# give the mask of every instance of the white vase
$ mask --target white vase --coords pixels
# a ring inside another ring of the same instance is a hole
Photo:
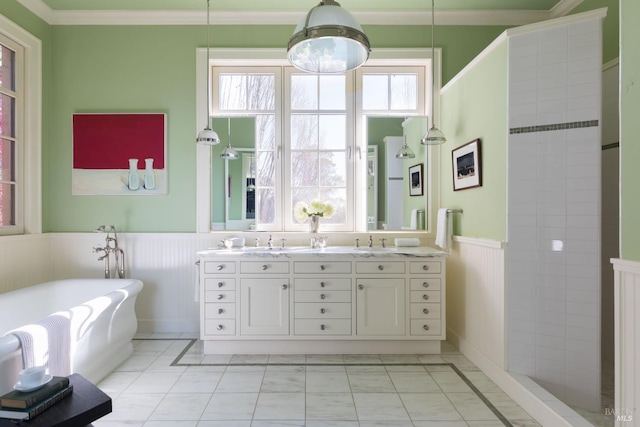
[[[144,185],[145,188],[150,190],[155,188],[155,177],[153,167],[153,158],[146,158],[145,161]]]
[[[309,218],[310,233],[318,233],[319,226],[321,217],[318,215],[311,215]]]
[[[139,186],[138,161],[138,159],[129,159],[128,186],[129,190],[138,190]]]

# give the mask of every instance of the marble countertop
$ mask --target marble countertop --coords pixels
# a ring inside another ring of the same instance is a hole
[[[384,248],[380,247],[362,247],[358,248],[346,246],[331,246],[323,248],[299,247],[292,246],[283,248],[277,247],[272,248],[264,247],[249,247],[225,249],[223,248],[213,248],[197,252],[197,256],[219,256],[262,257],[281,257],[286,258],[302,256],[323,257],[341,255],[352,255],[360,258],[381,257],[392,258],[423,257],[447,257],[448,253],[439,249],[428,247],[388,247]]]

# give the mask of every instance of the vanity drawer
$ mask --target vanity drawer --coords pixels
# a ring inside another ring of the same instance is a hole
[[[205,319],[235,319],[236,311],[236,303],[206,303],[204,308],[205,312]]]
[[[379,261],[358,261],[356,264],[356,272],[359,274],[375,273],[378,274],[405,274],[405,263],[402,261],[389,261],[381,260]]]
[[[234,303],[236,300],[236,291],[222,291],[216,290],[214,291],[205,291],[205,303],[210,303],[214,302],[223,303]]]
[[[410,306],[411,319],[440,319],[441,315],[441,303],[412,303]]]
[[[216,274],[220,273],[227,274],[232,274],[236,272],[236,263],[232,261],[214,261],[204,260],[203,271],[206,274]]]
[[[320,261],[294,261],[294,272],[300,274],[314,273],[337,274],[350,274],[352,269],[351,262],[333,261],[324,262]]]
[[[295,335],[351,335],[351,319],[295,319]]]
[[[205,319],[205,335],[235,335],[236,322],[235,319]]]
[[[417,303],[432,302],[439,303],[441,300],[441,295],[440,291],[411,291],[410,301],[413,303]]]
[[[411,322],[410,331],[411,335],[441,335],[441,320],[429,319],[412,319]]]
[[[275,261],[265,260],[263,261],[250,261],[240,262],[240,272],[242,273],[253,274],[257,273],[264,274],[289,274],[289,262],[285,261]]]
[[[441,274],[441,261],[411,261],[410,264],[410,273],[415,274]]]
[[[296,319],[336,319],[334,318],[343,319],[351,319],[351,309],[352,305],[349,303],[296,303],[294,307]]]
[[[295,291],[295,302],[298,303],[312,302],[316,303],[321,302],[342,302],[346,303],[351,302],[351,291]]]
[[[231,278],[204,278],[204,287],[205,291],[228,290],[235,290],[236,288],[235,279]]]
[[[412,278],[410,281],[411,290],[415,291],[422,290],[441,290],[441,278]]]
[[[310,278],[306,279],[295,278],[295,287],[296,291],[302,291],[315,290],[319,291],[326,290],[344,290],[351,291],[351,279],[337,278]]]

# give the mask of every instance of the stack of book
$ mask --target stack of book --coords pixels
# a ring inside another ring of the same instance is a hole
[[[24,392],[15,390],[0,396],[0,418],[20,420],[27,420],[35,417],[71,394],[73,390],[73,385],[71,385],[68,377],[58,377],[54,376],[48,383],[39,389],[28,392]]]

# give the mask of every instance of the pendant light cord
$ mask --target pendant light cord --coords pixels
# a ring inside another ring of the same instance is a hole
[[[207,81],[207,103],[206,107],[207,123],[207,127],[211,127],[209,110],[210,112],[210,92],[211,86],[210,88],[211,83],[209,73],[210,48],[210,0],[207,0],[207,17],[206,21],[207,25],[207,54],[205,63],[206,65],[206,74],[205,74]]]
[[[431,66],[432,76],[431,74],[432,81],[431,104],[431,108],[432,128],[435,127],[434,112],[435,85],[435,58],[434,39],[434,35],[435,17],[434,19],[435,11],[435,0],[432,0],[432,11],[431,15],[432,19],[431,37],[432,51]]]

